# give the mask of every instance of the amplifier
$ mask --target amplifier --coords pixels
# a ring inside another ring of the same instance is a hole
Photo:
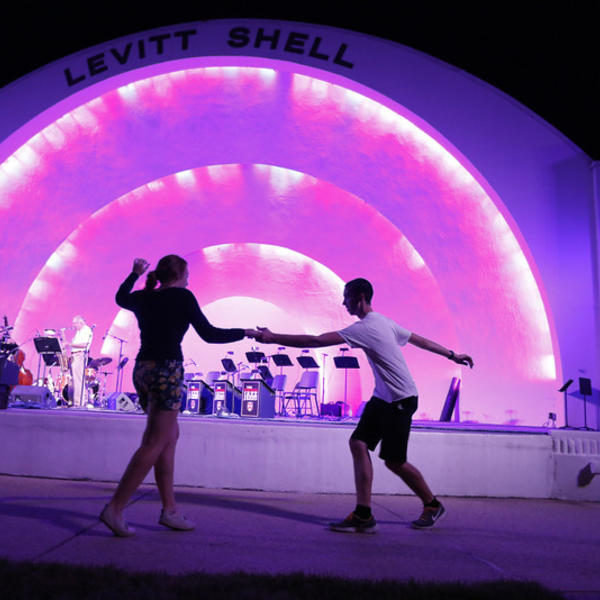
[[[9,397],[9,406],[13,407],[30,408],[48,409],[56,407],[56,400],[54,396],[47,387],[35,386],[23,386],[17,385],[12,390]]]
[[[191,380],[187,382],[187,390],[185,406],[185,413],[196,414],[212,414],[213,410],[214,394],[213,390],[202,380]]]
[[[122,392],[116,392],[109,395],[106,400],[106,408],[109,410],[116,410],[126,412],[135,412],[138,408],[134,400],[138,399],[136,394],[126,394]]]
[[[212,409],[212,414],[231,413],[240,414],[241,408],[241,394],[239,389],[234,386],[229,380],[219,380],[214,382],[214,397]]]
[[[242,383],[242,397],[241,416],[255,418],[273,418],[275,415],[275,392],[260,379],[253,380],[244,380]]]
[[[321,416],[329,416],[336,417],[340,418],[344,416],[344,403],[340,401],[333,403],[325,403],[320,405],[320,412]]]

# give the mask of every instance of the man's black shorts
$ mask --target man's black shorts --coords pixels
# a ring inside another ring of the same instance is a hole
[[[365,406],[361,417],[351,437],[366,443],[369,450],[373,451],[377,445],[381,441],[379,457],[383,460],[404,463],[407,459],[407,447],[413,413],[417,410],[418,398],[414,396],[397,402],[389,403],[373,396]]]

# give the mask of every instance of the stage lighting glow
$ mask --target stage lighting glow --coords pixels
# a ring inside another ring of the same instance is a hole
[[[23,162],[22,158],[23,152],[17,151],[2,164],[2,168],[8,177],[19,180],[23,178],[27,170],[27,165]]]
[[[33,282],[28,291],[28,298],[30,301],[27,307],[30,310],[37,305],[39,305],[39,302],[47,299],[50,288],[51,287],[49,283],[43,279],[39,278]]]
[[[235,164],[228,164],[224,165],[213,165],[207,166],[207,172],[212,181],[217,184],[224,183],[229,180],[232,180],[239,175],[239,165]]]
[[[412,245],[408,241],[404,236],[399,243],[399,250],[406,258],[407,266],[412,270],[416,270],[424,268],[426,264],[422,257]]]
[[[290,191],[290,189],[301,183],[306,176],[306,174],[290,169],[285,169],[280,167],[268,165],[255,165],[255,168],[261,172],[268,174],[270,184],[275,191],[280,194],[284,194]]]
[[[72,113],[74,120],[78,123],[80,127],[93,129],[97,127],[99,123],[97,119],[91,109],[92,107],[90,102],[90,108],[82,106],[74,110]]]
[[[117,92],[122,99],[126,102],[131,104],[135,104],[138,100],[138,96],[137,91],[139,85],[139,81],[135,83],[131,83],[127,85],[121,87],[117,89]]]
[[[98,295],[98,277],[107,278],[106,268],[99,268],[99,257],[109,264],[113,279],[127,267],[124,263],[143,250],[153,260],[169,252],[189,253],[209,245],[241,252],[255,242],[300,253],[344,280],[363,275],[374,280],[380,309],[421,334],[478,355],[478,369],[463,386],[464,400],[484,397],[494,377],[502,384],[495,387],[499,396],[511,397],[511,390],[549,380],[556,371],[549,319],[526,250],[494,201],[465,165],[409,112],[348,88],[315,77],[263,68],[222,66],[184,69],[132,81],[72,109],[49,124],[0,165],[2,221],[14,225],[5,232],[9,273],[0,290],[9,302],[22,304],[28,315],[17,320],[24,338],[35,325],[26,290],[32,281],[40,280],[31,298],[50,291],[70,304],[63,312],[80,312],[81,303],[91,302],[90,309],[105,314],[112,302],[112,292]],[[438,395],[451,368],[411,355],[424,380],[432,370],[440,376],[435,388],[425,384],[426,394]],[[237,256],[229,273],[240,286],[262,285]],[[302,275],[290,281],[283,270],[270,275],[297,291],[303,289]],[[77,249],[76,257],[59,248],[66,238]],[[226,284],[211,278],[206,285],[215,292]],[[252,296],[252,289],[227,291],[227,295]],[[12,257],[25,257],[25,266],[17,272]]]
[[[155,192],[159,191],[164,187],[164,183],[160,180],[156,180],[156,181],[149,182],[147,185],[148,190],[151,192]]]
[[[187,187],[193,187],[196,183],[196,181],[193,170],[189,170],[181,171],[175,174],[175,178],[177,182],[180,186]]]
[[[555,359],[553,355],[546,355],[541,358],[538,371],[539,377],[550,380],[554,380],[557,376]]]
[[[77,256],[77,248],[70,240],[66,240],[50,257],[46,263],[46,267],[51,270],[58,271],[65,268],[69,262],[71,262],[75,260]]]
[[[53,150],[61,150],[64,146],[67,140],[65,135],[57,123],[54,123],[43,130],[38,136],[43,139],[51,146]]]
[[[130,311],[121,308],[117,314],[114,321],[114,325],[119,328],[123,329],[129,326],[135,319]]]

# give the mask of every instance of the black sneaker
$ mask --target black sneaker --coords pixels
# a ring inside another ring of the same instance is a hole
[[[435,525],[435,523],[445,515],[445,508],[440,502],[438,508],[430,507],[424,507],[423,511],[420,517],[416,520],[411,523],[413,527],[421,529],[430,528]]]
[[[332,531],[343,532],[350,532],[371,534],[377,532],[377,526],[375,518],[372,516],[367,519],[361,519],[353,512],[342,521],[329,523],[329,527]]]

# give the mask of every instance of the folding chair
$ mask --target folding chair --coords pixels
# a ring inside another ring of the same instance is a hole
[[[311,415],[312,416],[319,416],[319,406],[317,398],[317,388],[319,372],[315,371],[305,370],[302,375],[300,380],[296,385],[291,393],[285,396],[285,410],[292,403],[296,410],[296,416],[299,417]]]
[[[279,404],[279,410],[275,412],[280,415],[285,415],[285,387],[287,380],[287,375],[283,374],[275,375],[272,381],[272,388],[275,392],[276,407]]]

